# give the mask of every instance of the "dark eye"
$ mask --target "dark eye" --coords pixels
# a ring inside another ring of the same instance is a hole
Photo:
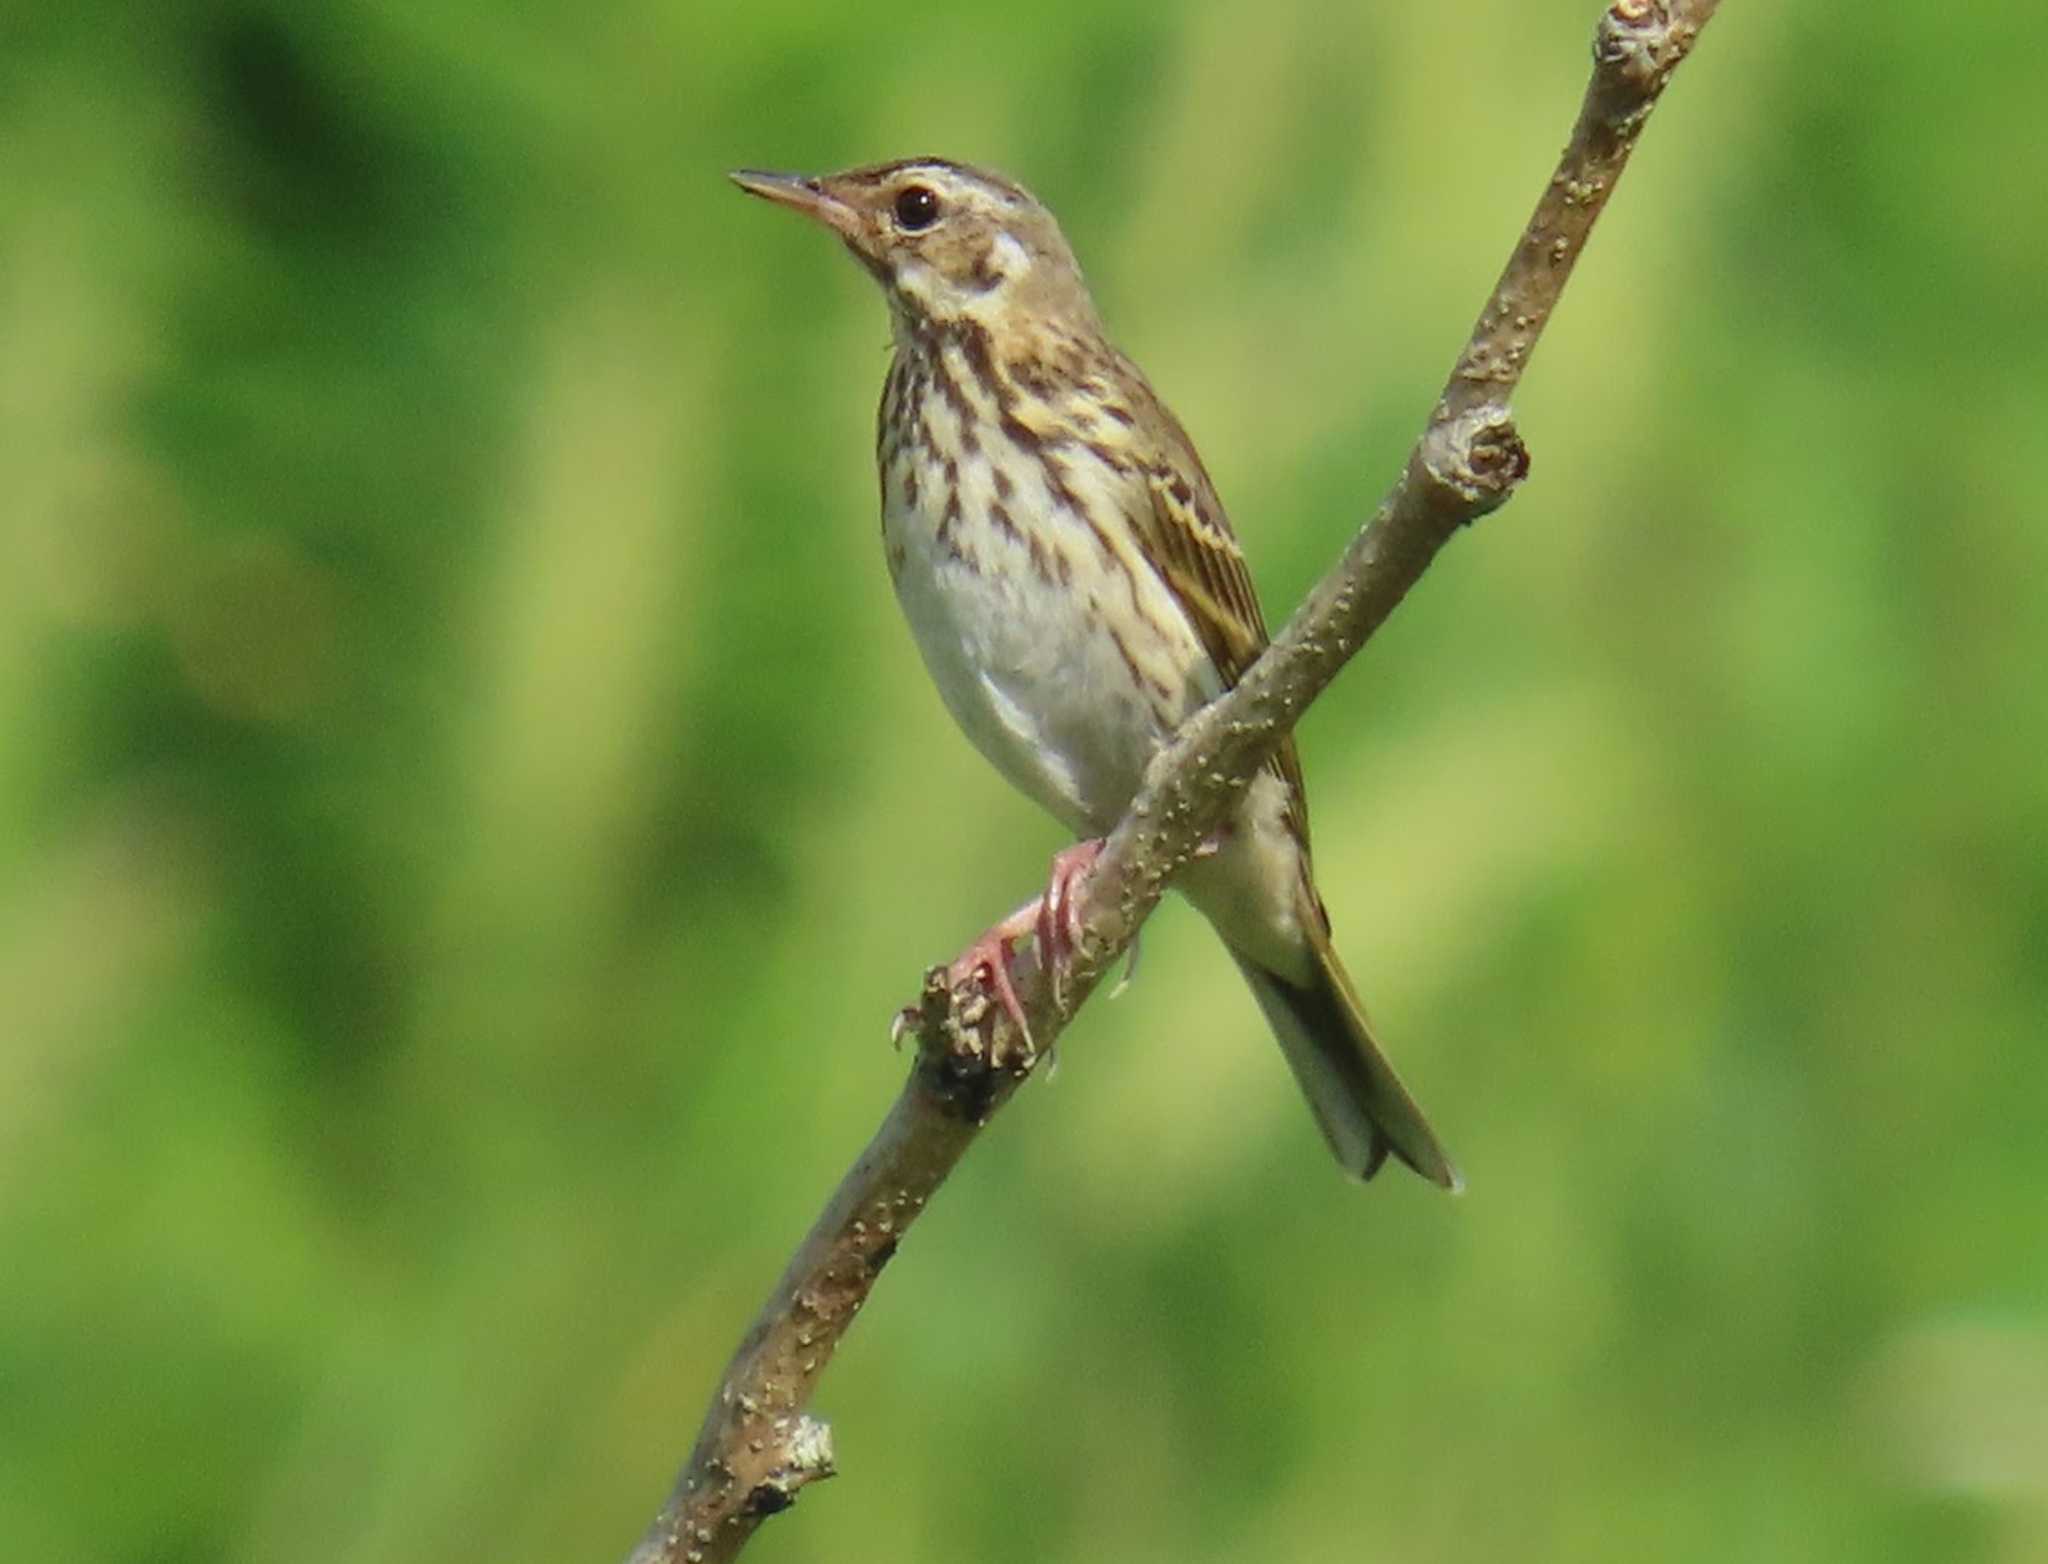
[[[940,213],[940,201],[935,191],[925,185],[909,185],[899,192],[894,203],[894,216],[899,227],[908,232],[917,232],[927,229],[937,221]]]

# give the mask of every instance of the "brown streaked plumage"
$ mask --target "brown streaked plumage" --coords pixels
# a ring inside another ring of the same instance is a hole
[[[832,230],[883,288],[896,345],[878,413],[877,448],[886,560],[899,600],[943,699],[968,736],[1005,776],[1085,838],[1106,833],[1130,803],[1150,759],[1188,715],[1232,685],[1266,646],[1267,631],[1242,551],[1191,440],[1136,367],[1110,344],[1070,248],[1050,212],[1014,181],[963,164],[926,158],[863,167],[820,178],[742,171],[732,176],[746,191],[802,212]],[[1340,1163],[1368,1178],[1390,1153],[1432,1181],[1456,1189],[1459,1180],[1424,1118],[1379,1049],[1335,951],[1310,868],[1306,806],[1298,755],[1290,738],[1251,787],[1210,853],[1185,868],[1177,884],[1218,930],[1252,986]],[[1070,884],[1094,858],[1087,841],[1056,858],[1052,883],[1036,914],[994,928],[973,954],[1008,1003],[1009,942],[1035,926],[1056,969]]]

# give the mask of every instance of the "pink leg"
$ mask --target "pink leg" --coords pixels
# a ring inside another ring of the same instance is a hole
[[[1022,906],[979,936],[948,968],[948,977],[955,987],[983,975],[990,993],[1015,1023],[1028,1053],[1035,1053],[1035,1046],[1010,974],[1014,942],[1033,932],[1042,917],[1043,896]]]
[[[1105,846],[1100,838],[1080,842],[1054,855],[1047,891],[1040,902],[1034,930],[1039,956],[1053,989],[1056,1002],[1059,998],[1063,968],[1077,945],[1080,929],[1074,894],[1077,884],[1089,873]]]
[[[1073,895],[1077,884],[1089,873],[1105,846],[1102,838],[1080,842],[1054,855],[1047,890],[1040,902],[1034,930],[1042,959],[1056,978],[1058,966],[1072,953],[1079,936],[1079,919]]]
[[[1061,970],[1079,938],[1079,920],[1074,901],[1074,888],[1092,867],[1104,847],[1100,839],[1075,844],[1054,856],[1047,891],[984,932],[950,966],[947,973],[954,986],[980,979],[1016,1025],[1028,1051],[1037,1051],[1011,976],[1014,944],[1028,934],[1034,936],[1039,959],[1058,998]]]

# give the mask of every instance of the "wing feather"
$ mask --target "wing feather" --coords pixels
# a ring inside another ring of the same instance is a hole
[[[1135,428],[1158,432],[1149,449],[1135,452],[1144,473],[1148,502],[1144,513],[1132,518],[1145,538],[1147,557],[1185,611],[1228,690],[1268,645],[1267,629],[1245,557],[1210,478],[1182,425],[1132,369],[1129,390],[1142,405]],[[1308,837],[1305,791],[1296,744],[1290,733],[1268,764],[1288,785],[1291,819],[1305,849]]]

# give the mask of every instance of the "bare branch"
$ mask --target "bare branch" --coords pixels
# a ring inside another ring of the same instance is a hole
[[[1234,689],[1195,716],[1151,765],[1145,785],[1079,889],[1080,941],[1057,992],[1028,953],[1014,977],[1036,1047],[1027,1042],[985,992],[950,987],[943,968],[928,974],[920,1001],[899,1024],[918,1038],[918,1057],[889,1117],[839,1187],[734,1356],[676,1488],[630,1564],[706,1564],[735,1557],[763,1517],[789,1506],[803,1486],[833,1472],[829,1434],[805,1413],[818,1378],[911,1221],[1124,950],[1177,871],[1231,810],[1234,800],[1306,708],[1397,605],[1453,533],[1508,500],[1530,465],[1507,404],[1655,103],[1719,0],[1616,0],[1598,23],[1591,81],[1569,143],[1394,487],[1330,573]]]
[[[706,1564],[735,1557],[761,1519],[793,1504],[801,1487],[834,1473],[830,1432],[805,1414],[816,1383],[903,1235],[994,1112],[1029,1072],[1031,1061],[1018,1058],[1000,1068],[989,1065],[981,1033],[991,1007],[983,995],[954,995],[940,967],[928,973],[919,1005],[905,1019],[920,1037],[940,1040],[921,1048],[898,1099],[804,1241],[734,1355],[692,1453],[664,1511],[631,1557],[630,1564]]]

